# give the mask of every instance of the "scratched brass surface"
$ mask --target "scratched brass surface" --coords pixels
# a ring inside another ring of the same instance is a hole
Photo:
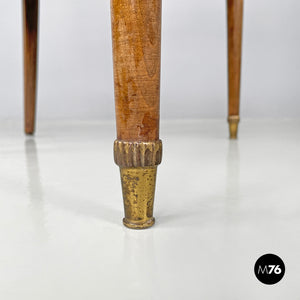
[[[125,217],[123,220],[123,224],[127,227],[133,229],[143,229],[148,228],[154,225],[155,221],[153,214],[153,208],[155,191],[155,187],[157,170],[157,166],[150,167],[128,168],[120,168],[121,179],[124,203]]]

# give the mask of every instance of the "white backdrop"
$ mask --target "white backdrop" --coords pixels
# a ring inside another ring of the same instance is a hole
[[[109,0],[56,0],[46,1],[40,0],[40,28],[38,110],[39,119],[61,118],[84,119],[114,119],[111,42]],[[161,118],[172,118],[225,117],[227,110],[226,11],[225,0],[200,1],[196,0],[163,0],[162,80],[161,99]],[[295,0],[245,0],[243,53],[242,92],[241,113],[243,117],[300,117],[300,111],[300,18],[300,0]],[[0,1],[0,119],[21,118],[23,114],[22,93],[22,44],[21,1]]]

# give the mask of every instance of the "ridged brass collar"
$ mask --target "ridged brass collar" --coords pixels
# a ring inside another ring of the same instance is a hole
[[[116,164],[121,167],[130,168],[145,167],[156,166],[160,164],[162,159],[162,141],[160,140],[149,142],[131,142],[119,140],[114,141],[114,159]]]

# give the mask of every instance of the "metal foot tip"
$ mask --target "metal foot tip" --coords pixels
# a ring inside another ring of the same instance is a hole
[[[124,227],[125,225],[127,228],[140,230],[142,229],[146,229],[152,227],[155,223],[155,218],[151,218],[145,222],[137,222],[129,220],[125,218],[123,220]]]
[[[237,139],[238,131],[238,127],[240,119],[239,116],[229,116],[228,119],[230,135],[230,139]]]
[[[156,177],[157,167],[156,166],[152,167],[128,168],[120,168],[121,176],[123,196],[124,203],[125,217],[123,220],[123,224],[127,227],[133,229],[144,229],[153,226],[155,220],[153,216],[153,209]]]

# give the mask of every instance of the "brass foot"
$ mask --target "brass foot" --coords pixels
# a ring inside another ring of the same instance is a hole
[[[230,139],[237,139],[238,130],[238,126],[240,119],[241,118],[237,115],[233,115],[235,116],[229,116],[228,119],[230,135]]]
[[[123,224],[127,227],[133,229],[145,229],[150,227],[154,225],[155,221],[153,217],[153,209],[155,189],[156,178],[157,170],[157,165],[152,167],[147,167],[127,168],[121,167],[120,170],[122,187],[124,204],[125,216],[123,220]]]
[[[153,210],[155,190],[157,167],[160,163],[162,158],[162,143],[160,140],[147,142],[135,142],[116,140],[114,144],[114,157],[116,164],[120,167],[120,171],[122,188],[125,214],[125,218],[123,220],[123,224],[127,227],[133,229],[143,229],[148,228],[154,225],[155,221],[153,217]]]

